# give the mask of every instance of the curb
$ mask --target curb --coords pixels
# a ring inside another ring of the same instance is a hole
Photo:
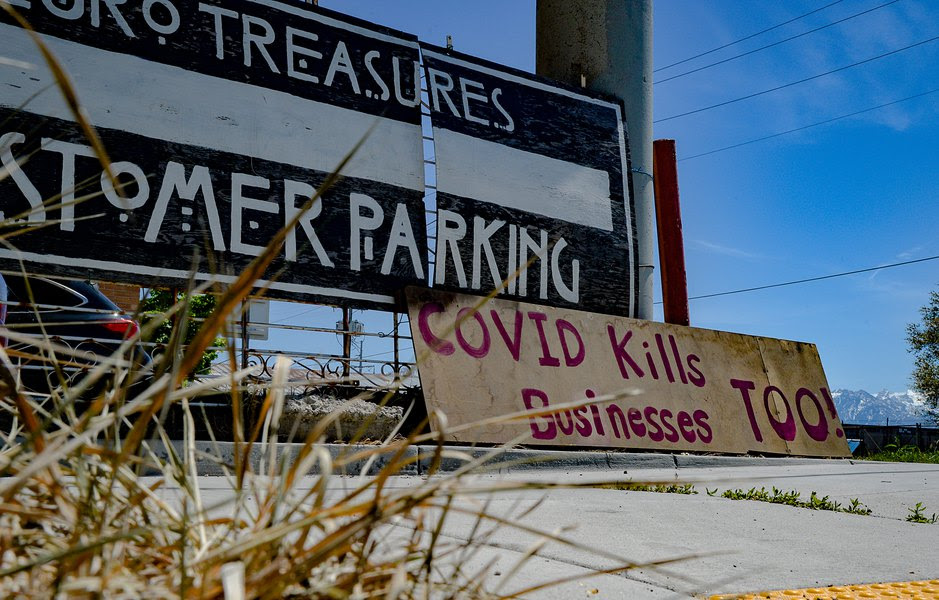
[[[632,469],[679,469],[745,467],[781,467],[799,465],[816,464],[829,459],[780,457],[691,455],[636,452],[570,451],[515,449],[485,449],[449,445],[445,447],[437,471],[448,472],[462,468],[470,460],[490,456],[475,472],[481,473],[500,474],[543,471],[566,472],[622,472]],[[235,464],[235,444],[231,442],[196,441],[196,471],[199,476],[222,476]],[[419,445],[405,448],[403,456],[409,463],[396,474],[420,477],[429,473],[434,459],[436,446]],[[387,451],[346,463],[341,470],[336,468],[333,473],[353,475],[375,475],[388,465],[392,457]],[[351,453],[374,451],[381,447],[374,445],[321,444],[317,447],[326,450],[334,461]],[[274,451],[278,461],[292,462],[304,445],[297,443],[276,443]],[[251,447],[249,460],[254,470],[260,470],[262,461],[268,453],[267,444],[254,443]],[[155,441],[149,444],[154,454],[164,462],[171,456],[161,441]],[[181,440],[173,440],[171,444],[176,455],[182,455],[184,444]],[[318,461],[310,470],[308,474],[321,474],[320,465]],[[144,474],[152,475],[158,473],[152,470]]]

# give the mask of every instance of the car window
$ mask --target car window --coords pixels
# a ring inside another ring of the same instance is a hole
[[[47,307],[38,309],[42,312],[64,308],[79,307],[87,303],[87,299],[82,295],[55,281],[43,278],[32,277],[28,279],[29,289],[25,278],[16,276],[5,276],[8,289],[8,312],[32,312],[33,308],[29,304],[47,305]]]

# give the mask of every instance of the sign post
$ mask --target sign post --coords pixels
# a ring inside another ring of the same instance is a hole
[[[689,325],[690,321],[679,192],[675,140],[655,140],[653,145],[654,153],[653,162],[655,179],[654,183],[659,255],[665,322],[680,325]]]

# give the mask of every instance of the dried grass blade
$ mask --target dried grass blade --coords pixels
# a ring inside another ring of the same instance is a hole
[[[28,34],[41,53],[55,80],[73,117],[92,147],[101,165],[112,185],[119,195],[123,195],[120,185],[113,171],[110,159],[96,131],[90,122],[80,102],[75,88],[70,78],[52,51],[30,24],[12,5],[5,1],[0,1],[0,7],[15,20]]]

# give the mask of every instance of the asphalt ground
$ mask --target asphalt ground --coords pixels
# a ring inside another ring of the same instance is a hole
[[[939,598],[939,525],[906,521],[918,503],[927,517],[939,509],[939,465],[841,460],[694,456],[653,454],[516,451],[499,455],[495,471],[463,477],[462,486],[479,490],[457,501],[470,510],[484,506],[487,512],[532,529],[559,533],[572,543],[545,542],[532,532],[503,524],[487,526],[483,540],[472,515],[450,513],[440,534],[457,547],[472,536],[480,543],[473,554],[464,558],[460,566],[468,570],[488,568],[488,586],[505,594],[543,582],[571,578],[568,582],[525,595],[532,598],[698,598],[779,590],[773,597],[806,598]],[[798,492],[804,501],[813,493],[846,507],[855,499],[870,509],[870,516],[720,497],[725,490],[775,489]],[[215,505],[232,496],[227,478],[203,474],[199,479],[204,502]],[[605,483],[626,481],[694,486],[696,494],[610,489]],[[391,479],[389,491],[418,487],[426,481],[429,457],[415,463],[416,472]],[[350,468],[347,475],[330,478],[334,492],[353,485],[356,469]],[[618,573],[595,575],[628,562],[638,566]],[[528,488],[493,492],[490,488],[525,482]],[[307,489],[317,481],[315,475],[301,481],[298,490]],[[461,461],[454,457],[444,468],[457,468]],[[538,488],[564,483],[577,487]],[[903,587],[878,584],[917,582]],[[208,460],[199,471],[209,472]],[[394,544],[394,533],[385,542]],[[336,455],[342,447],[329,448]]]

